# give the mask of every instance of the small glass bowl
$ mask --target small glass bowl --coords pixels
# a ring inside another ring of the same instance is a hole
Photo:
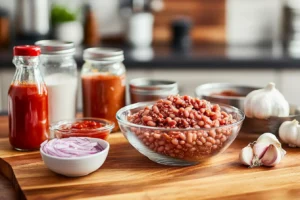
[[[140,125],[132,123],[127,120],[129,116],[134,114],[148,106],[152,106],[155,102],[142,102],[129,105],[124,107],[117,112],[116,117],[118,121],[120,129],[131,145],[141,153],[154,162],[166,165],[179,166],[185,166],[194,165],[204,161],[226,150],[236,138],[242,125],[245,116],[242,111],[234,107],[227,105],[220,105],[222,111],[224,111],[232,115],[237,121],[235,123],[212,128],[199,128],[177,129],[154,127]]]
[[[103,140],[107,140],[108,137],[115,125],[114,123],[108,120],[103,119],[99,118],[76,118],[78,119],[63,120],[56,122],[52,123],[50,126],[50,138],[54,138],[55,137],[59,138],[76,137],[87,137],[103,139]],[[88,128],[78,129],[72,128],[70,129],[66,129],[66,127],[70,127],[73,124],[83,122],[88,122],[86,121],[90,121],[94,122],[99,123],[103,126],[99,128],[91,128],[93,129]]]

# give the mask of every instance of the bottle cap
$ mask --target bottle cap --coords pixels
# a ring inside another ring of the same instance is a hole
[[[23,45],[21,46],[15,46],[13,50],[14,56],[39,56],[41,51],[40,48],[40,47],[32,45]]]

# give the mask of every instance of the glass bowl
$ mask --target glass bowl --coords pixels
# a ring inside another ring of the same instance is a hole
[[[120,129],[131,145],[141,153],[153,161],[160,164],[175,166],[185,166],[194,165],[204,161],[226,150],[235,139],[239,132],[245,117],[244,113],[240,110],[234,107],[227,105],[220,105],[222,111],[224,111],[232,115],[237,121],[235,123],[212,128],[199,128],[177,129],[145,126],[132,123],[127,120],[129,116],[143,109],[147,106],[151,106],[156,102],[142,102],[129,105],[124,107],[117,112],[116,117],[118,121]]]
[[[101,139],[106,140],[114,127],[114,123],[108,120],[103,119],[99,118],[76,118],[78,119],[62,120],[52,123],[50,126],[50,138],[54,138],[55,137],[59,138],[74,137],[86,137],[97,138]]]

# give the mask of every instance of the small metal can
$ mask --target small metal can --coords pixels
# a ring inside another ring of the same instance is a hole
[[[133,103],[149,101],[153,101],[164,98],[168,97],[170,95],[174,95],[178,94],[178,86],[177,82],[168,80],[155,80],[147,78],[139,78],[135,79],[132,79],[129,84],[130,86],[130,102]]]

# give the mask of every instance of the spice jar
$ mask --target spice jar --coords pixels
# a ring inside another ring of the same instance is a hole
[[[130,86],[130,99],[131,103],[143,102],[148,101],[153,101],[166,98],[170,95],[174,95],[178,94],[178,86],[177,82],[168,80],[155,80],[147,78],[135,78],[137,79],[132,79],[129,84]]]
[[[49,103],[49,121],[52,123],[61,120],[67,119],[71,119],[75,118],[76,111],[77,87],[78,79],[77,66],[76,62],[73,57],[75,53],[75,45],[71,42],[66,42],[51,40],[44,40],[34,43],[41,47],[41,70],[44,77],[45,82],[47,86]]]
[[[42,76],[38,67],[39,63],[40,48],[36,46],[27,46],[18,46],[14,47],[14,55],[13,62],[16,66],[16,71],[12,82],[8,92],[8,106],[9,128],[9,139],[10,143],[16,150],[25,151],[39,149],[40,145],[46,138],[48,130],[48,96],[47,89]]]
[[[125,74],[126,72],[125,67],[122,62],[124,59],[123,51],[119,49],[107,48],[89,48],[84,51],[83,57],[85,61],[81,73],[82,87],[83,109],[83,117],[90,117],[103,118],[114,122],[116,126],[113,131],[119,130],[115,116],[117,111],[121,108],[125,106]]]

